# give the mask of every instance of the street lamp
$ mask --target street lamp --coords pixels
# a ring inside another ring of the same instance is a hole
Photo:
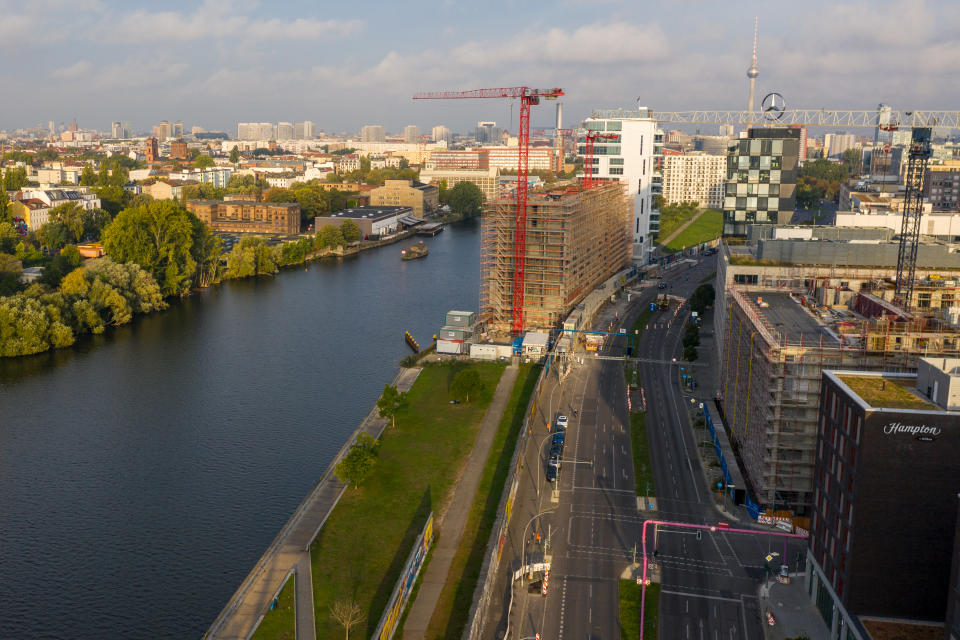
[[[523,545],[522,548],[522,552],[521,571],[526,565],[525,558],[525,554],[526,546],[527,542],[526,533],[530,525],[535,520],[543,515],[554,511],[558,508],[553,506],[553,508],[543,511],[535,515],[529,520],[524,529],[522,541]]]

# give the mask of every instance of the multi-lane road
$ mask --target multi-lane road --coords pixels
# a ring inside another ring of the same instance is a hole
[[[680,357],[683,326],[690,308],[657,312],[639,339],[636,356],[655,361],[641,365],[657,505],[656,512],[640,510],[635,491],[623,362],[581,356],[561,382],[555,374],[547,377],[532,435],[525,452],[523,474],[502,564],[488,626],[492,637],[595,640],[620,638],[618,578],[640,554],[641,528],[645,518],[710,525],[726,519],[715,507],[696,450],[697,445],[686,405],[691,401],[679,385],[679,365],[667,364]],[[769,541],[761,536],[706,531],[699,537],[687,530],[663,526],[657,536],[657,559],[662,588],[660,607],[660,639],[730,640],[763,638],[757,589],[764,576],[764,557],[771,551],[784,554],[783,541]],[[562,412],[570,417],[561,471],[554,487],[545,481],[543,471],[550,438],[546,423]],[[630,307],[609,307],[598,318],[594,328],[629,327],[660,291],[654,284],[635,297]],[[714,268],[712,259],[688,269],[682,265],[665,277],[669,293],[686,298]],[[530,564],[547,557],[551,562],[546,595],[528,592],[522,580],[513,583],[511,574],[525,561]],[[623,339],[610,338],[604,354],[623,355]],[[785,551],[794,558],[800,546]],[[648,539],[648,553],[653,553],[653,541]]]

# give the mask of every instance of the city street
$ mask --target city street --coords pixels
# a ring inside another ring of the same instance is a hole
[[[690,417],[690,398],[679,386],[679,365],[666,364],[680,355],[684,319],[690,314],[685,304],[675,316],[676,303],[669,310],[656,312],[640,338],[635,356],[662,362],[641,364],[641,380],[645,399],[658,511],[641,511],[635,492],[623,363],[579,353],[561,384],[553,369],[548,376],[524,456],[524,468],[494,599],[489,627],[496,638],[567,638],[614,639],[620,637],[618,579],[636,558],[641,562],[641,526],[645,518],[701,524],[730,520],[717,510],[698,457]],[[774,568],[778,568],[781,554],[793,559],[803,544],[794,542],[786,549],[782,539],[724,532],[703,532],[699,541],[694,531],[661,526],[656,540],[662,589],[660,608],[660,638],[758,639],[763,638],[757,590],[765,575],[765,556],[775,551]],[[570,421],[556,493],[543,475],[550,436],[546,424],[557,412],[568,415]],[[602,310],[593,327],[607,330],[611,322],[628,328],[660,291],[652,282],[626,306],[623,300]],[[712,258],[692,267],[685,263],[665,274],[666,292],[686,298],[714,270]],[[511,604],[510,578],[523,562],[529,565],[547,559],[551,564],[545,596],[540,588],[530,593],[523,578],[513,583]],[[626,339],[610,337],[602,355],[622,356]],[[653,527],[648,531],[648,553],[653,554]],[[713,393],[701,388],[697,395]]]

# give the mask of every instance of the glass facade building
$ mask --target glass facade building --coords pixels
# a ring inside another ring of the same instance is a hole
[[[799,168],[800,128],[771,128],[748,129],[747,137],[731,141],[728,148],[726,177],[723,204],[723,236],[745,236],[749,224],[789,224],[795,208],[795,191]]]

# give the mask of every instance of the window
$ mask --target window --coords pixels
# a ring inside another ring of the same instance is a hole
[[[612,165],[622,166],[624,163],[624,159],[619,157],[614,157],[616,158],[610,158],[609,160],[609,164]]]
[[[609,174],[612,175],[623,175],[624,171],[622,167],[611,167],[609,170]]]
[[[605,130],[605,121],[587,121],[584,125],[586,129],[594,131],[601,131],[601,132]]]
[[[622,122],[618,121],[606,121],[606,131],[621,131],[622,127]]]

